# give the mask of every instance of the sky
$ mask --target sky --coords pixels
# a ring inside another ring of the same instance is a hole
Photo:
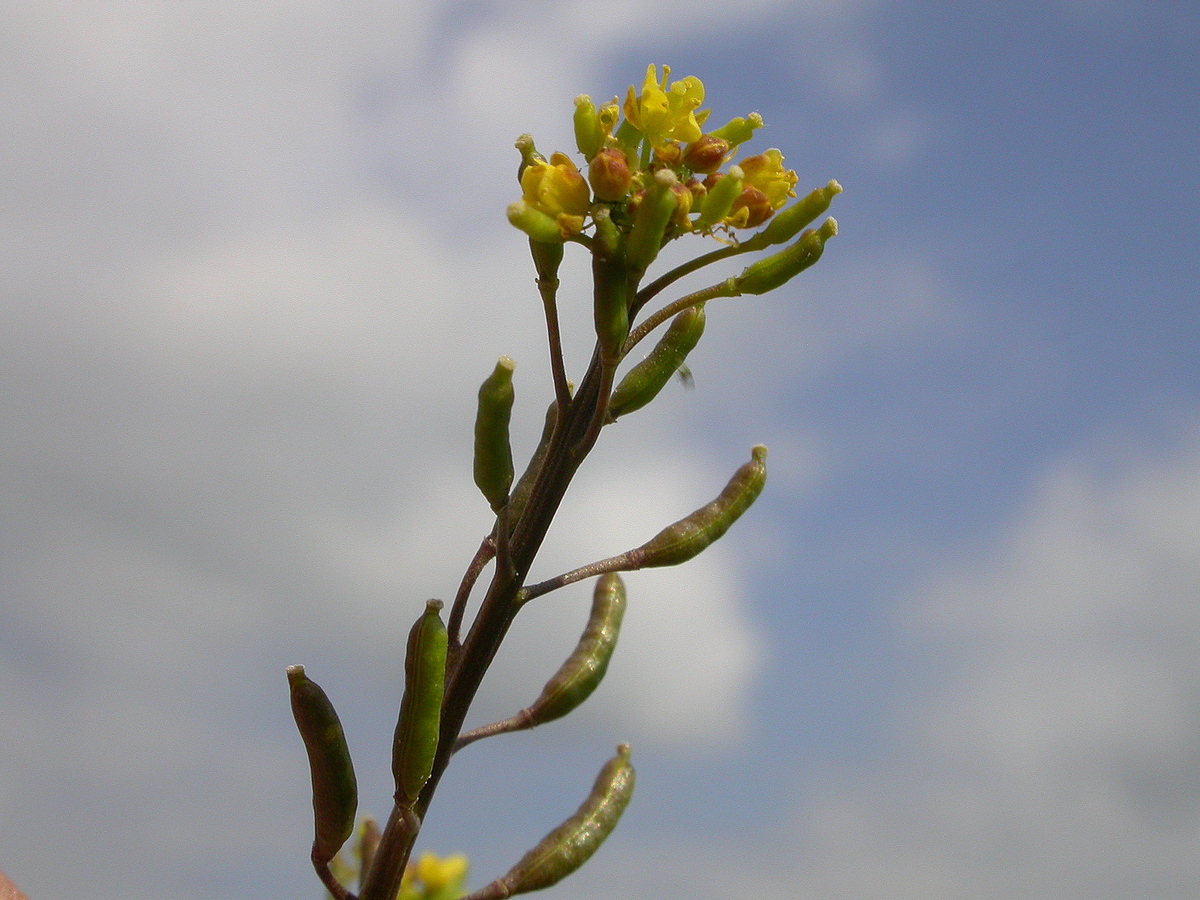
[[[552,388],[526,239],[506,223],[521,132],[570,153],[573,97],[623,95],[652,62],[703,79],[714,123],[758,110],[766,122],[751,148],[780,147],[803,192],[838,178],[838,233],[818,265],[775,294],[709,303],[707,335],[689,360],[696,389],[677,386],[601,435],[533,571],[537,580],[628,548],[712,498],[757,442],[770,447],[766,492],[720,543],[682,568],[628,575],[630,608],[606,682],[577,714],[536,731],[479,742],[454,759],[428,817],[418,850],[469,855],[473,888],[498,875],[578,805],[618,741],[631,742],[639,787],[616,833],[584,869],[551,890],[564,900],[799,896],[902,900],[1179,900],[1200,896],[1200,301],[1198,273],[1200,14],[1191,3],[1082,0],[995,4],[883,0],[706,2],[692,17],[656,0],[223,1],[50,0],[0,6],[0,473],[0,867],[34,900],[228,900],[322,895],[308,862],[311,823],[307,764],[289,712],[284,667],[301,662],[338,705],[359,772],[362,812],[387,816],[390,741],[402,685],[404,636],[428,597],[449,597],[490,521],[469,474],[475,390],[502,353],[517,360],[514,452],[529,454]],[[468,722],[481,725],[526,706],[574,644],[587,614],[587,584],[531,603],[499,655]],[[561,299],[568,367],[580,373],[590,352],[586,261],[568,253]],[[696,236],[674,258],[710,249]]]

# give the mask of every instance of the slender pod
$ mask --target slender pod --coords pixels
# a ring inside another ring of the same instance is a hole
[[[734,202],[742,192],[744,173],[739,166],[734,165],[710,187],[700,208],[700,214],[693,224],[694,230],[702,231],[713,226],[730,213]]]
[[[753,447],[751,460],[741,466],[715,500],[681,520],[665,528],[645,544],[629,552],[630,568],[640,568],[676,565],[691,559],[723,535],[761,493],[766,479],[765,461],[767,450],[765,446],[760,445]]]
[[[598,343],[605,359],[615,366],[629,331],[628,305],[629,275],[625,251],[619,230],[612,220],[608,208],[598,204],[592,213],[595,230],[592,252],[594,319]]]
[[[315,829],[312,857],[314,863],[320,865],[328,864],[353,833],[357,804],[357,785],[353,765],[340,721],[328,697],[320,687],[306,676],[303,666],[294,665],[287,668],[292,710],[308,756],[311,774]]]
[[[514,472],[509,433],[509,424],[515,395],[512,383],[512,376],[515,364],[508,356],[501,356],[493,372],[483,383],[478,394],[478,407],[474,433],[474,452],[473,471],[475,482],[494,511],[498,512],[506,503]]]
[[[836,180],[831,180],[825,187],[815,189],[806,196],[775,215],[761,233],[763,238],[767,244],[778,244],[790,240],[804,228],[809,225],[828,209],[834,197],[844,190]]]
[[[641,408],[653,400],[683,363],[702,336],[705,325],[704,303],[681,311],[675,316],[666,332],[646,358],[633,367],[623,378],[609,400],[608,415],[610,421]]]
[[[524,472],[513,487],[509,498],[508,523],[510,528],[515,528],[526,505],[548,449],[558,415],[558,403],[556,399],[548,406],[544,423],[544,427],[537,446]]]
[[[510,896],[549,887],[575,871],[588,860],[611,833],[631,798],[635,783],[635,772],[629,761],[630,747],[624,743],[617,746],[617,755],[605,764],[595,782],[592,792],[575,814],[547,835],[505,875],[463,900],[501,900]]]
[[[826,241],[837,234],[837,221],[830,216],[819,229],[809,229],[803,232],[798,240],[784,249],[745,268],[741,274],[730,280],[736,293],[759,295],[778,288],[796,275],[816,262],[822,254]]]
[[[405,687],[394,739],[392,765],[398,803],[411,806],[429,778],[438,744],[448,642],[447,632],[440,615],[443,604],[438,600],[429,600],[425,611],[411,629],[408,640],[405,664]]]
[[[616,644],[626,605],[626,592],[622,579],[614,572],[599,577],[594,590],[592,607],[587,625],[574,651],[544,687],[538,698],[527,710],[531,727],[563,717],[584,702],[595,690],[605,674]]]
[[[657,256],[679,202],[677,194],[671,188],[678,183],[678,178],[669,168],[657,171],[634,215],[626,250],[629,267],[638,273],[644,272]]]

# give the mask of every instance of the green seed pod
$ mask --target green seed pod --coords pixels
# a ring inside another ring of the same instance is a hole
[[[629,744],[619,744],[616,756],[606,763],[596,780],[591,794],[574,815],[549,834],[504,876],[463,900],[502,900],[507,897],[549,887],[580,868],[610,835],[631,798],[635,783],[635,772],[629,761],[630,749]]]
[[[392,765],[398,803],[411,806],[429,778],[438,744],[448,642],[447,632],[440,615],[443,604],[438,600],[429,600],[424,613],[412,627],[408,639],[405,666],[405,687],[394,737]]]
[[[598,204],[592,214],[596,229],[593,241],[594,322],[598,341],[604,357],[615,365],[629,330],[628,308],[629,272],[626,253],[621,241],[619,230],[612,221],[608,208]]]
[[[524,171],[535,162],[547,162],[546,158],[536,148],[532,136],[528,134],[522,134],[515,143],[516,148],[521,153],[522,159],[517,172],[517,179],[520,184]]]
[[[498,512],[506,503],[514,472],[509,435],[509,423],[515,395],[512,384],[512,376],[515,364],[509,357],[501,356],[492,374],[481,386],[478,396],[478,407],[474,436],[474,476],[475,482],[493,509]]]
[[[704,305],[700,304],[684,310],[676,315],[665,333],[647,357],[636,365],[624,376],[610,398],[608,413],[610,421],[641,408],[655,398],[676,371],[680,370],[687,356],[697,344],[703,333],[705,325]]]
[[[728,171],[711,186],[706,194],[697,219],[693,224],[693,230],[704,230],[714,226],[729,214],[734,203],[742,193],[744,173],[740,166],[731,166]]]
[[[783,243],[790,240],[829,208],[834,196],[842,192],[842,187],[836,180],[832,180],[824,187],[815,189],[803,198],[774,216],[761,234],[768,245]]]
[[[762,294],[780,287],[796,275],[816,262],[821,256],[827,239],[837,234],[837,224],[835,219],[830,218],[817,230],[807,229],[795,243],[780,251],[747,267],[741,274],[732,280],[734,289],[741,294]]]
[[[626,247],[626,256],[630,268],[639,273],[644,272],[658,255],[680,199],[671,187],[678,183],[678,177],[669,169],[662,169],[656,172],[635,212]]]
[[[574,651],[545,686],[537,700],[527,709],[531,727],[563,717],[581,704],[592,694],[603,678],[616,644],[626,605],[626,595],[623,582],[616,573],[601,575],[596,584],[588,623]]]
[[[726,140],[732,146],[736,146],[749,140],[755,130],[763,126],[763,118],[757,113],[753,113],[747,118],[735,118],[723,126],[710,133],[711,136]]]
[[[603,143],[604,137],[595,106],[588,95],[584,94],[575,98],[575,110],[573,119],[574,131],[577,147],[584,157],[589,161],[596,155]]]
[[[664,529],[647,543],[629,553],[634,568],[655,567],[677,565],[694,557],[726,533],[729,528],[754,501],[762,491],[766,477],[765,461],[767,448],[759,444],[752,451],[752,460],[742,465],[716,499],[688,516]]]
[[[307,752],[311,774],[315,829],[312,857],[315,864],[328,864],[352,834],[357,806],[357,783],[352,762],[341,724],[331,702],[323,690],[306,676],[303,666],[295,665],[287,668],[292,711]]]
[[[525,470],[512,489],[509,499],[508,512],[508,526],[514,529],[524,510],[549,446],[550,439],[557,421],[558,409],[557,400],[551,402],[547,410],[543,430],[537,446]]]

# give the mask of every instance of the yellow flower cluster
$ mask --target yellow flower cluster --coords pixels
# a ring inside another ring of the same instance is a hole
[[[577,146],[588,163],[586,175],[564,154],[558,151],[547,160],[536,152],[528,135],[517,142],[525,159],[519,176],[523,198],[509,206],[508,219],[537,242],[588,241],[584,234],[597,204],[604,204],[613,222],[626,230],[636,218],[637,207],[654,187],[656,173],[669,170],[678,181],[672,192],[675,206],[661,239],[663,243],[685,233],[754,228],[768,220],[795,195],[796,172],[784,168],[782,152],[774,148],[731,165],[738,149],[762,123],[761,117],[738,118],[715,130],[704,131],[710,110],[701,109],[706,91],[700,79],[692,75],[672,82],[670,67],[649,65],[641,89],[631,85],[621,107],[615,98],[597,109],[586,94],[577,98],[574,122]]]

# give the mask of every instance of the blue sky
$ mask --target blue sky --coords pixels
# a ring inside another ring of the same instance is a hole
[[[1197,295],[1199,14],[1184,3],[713,2],[690,21],[659,2],[167,3],[121,3],[49,3],[3,11],[0,267],[0,468],[0,721],[0,867],[35,900],[320,896],[308,864],[307,771],[287,708],[284,666],[303,662],[341,709],[360,774],[363,811],[384,816],[403,636],[426,596],[448,596],[489,522],[468,475],[473,393],[500,353],[518,360],[515,444],[527,452],[550,389],[525,240],[504,222],[521,131],[568,151],[573,96],[622,94],[651,61],[703,79],[715,122],[757,110],[768,123],[754,147],[779,146],[806,190],[837,177],[840,232],[817,267],[774,295],[709,305],[709,331],[691,359],[697,389],[671,388],[651,407],[606,432],[534,574],[541,578],[626,548],[710,498],[758,441],[771,447],[768,490],[725,540],[682,569],[629,576],[631,607],[610,676],[585,709],[557,725],[472,746],[448,773],[426,827],[424,847],[471,856],[475,887],[501,872],[576,805],[617,740],[633,743],[639,790],[612,842],[555,895],[575,897],[1134,898],[1196,897],[1200,667],[1200,299]],[[541,599],[498,658],[472,721],[501,717],[526,704],[576,640],[588,598],[583,590]],[[588,353],[585,269],[577,260],[566,271],[569,362],[581,368]]]

